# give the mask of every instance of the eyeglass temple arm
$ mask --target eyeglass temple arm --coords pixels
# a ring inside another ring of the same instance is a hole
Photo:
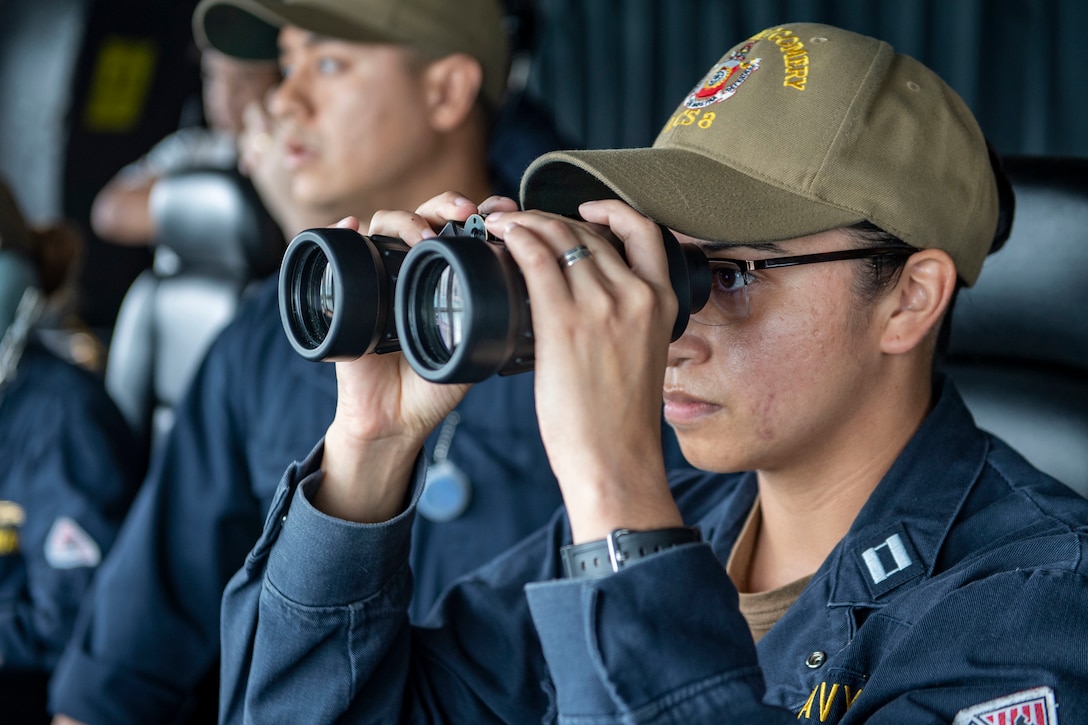
[[[869,248],[842,250],[822,253],[755,260],[733,260],[744,270],[750,272],[757,270],[841,260],[870,258],[881,256],[899,256],[912,254],[917,250],[907,247],[876,247]]]

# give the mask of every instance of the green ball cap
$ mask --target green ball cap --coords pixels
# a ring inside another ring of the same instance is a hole
[[[482,97],[494,108],[499,108],[505,91],[510,61],[509,45],[504,26],[503,8],[497,0],[201,0],[193,13],[193,32],[200,48],[211,47],[227,55],[245,60],[274,59],[278,57],[277,39],[280,26],[289,25],[323,36],[360,43],[393,43],[410,45],[434,56],[464,53],[476,59],[483,69]]]
[[[737,243],[768,242],[800,237],[867,220],[916,247],[944,249],[951,256],[964,283],[973,285],[991,245],[998,220],[998,193],[984,137],[968,107],[934,72],[882,41],[826,25],[801,23],[770,27],[732,48],[695,86],[664,126],[651,148],[552,152],[533,161],[521,181],[522,206],[574,216],[581,201],[619,197],[656,222],[696,238]]]

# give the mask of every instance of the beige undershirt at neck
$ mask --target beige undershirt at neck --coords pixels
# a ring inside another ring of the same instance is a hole
[[[743,526],[726,565],[727,573],[738,589],[740,612],[747,622],[754,641],[758,642],[788,610],[797,599],[812,577],[811,574],[781,587],[761,592],[752,593],[747,591],[751,563],[762,520],[758,495]]]

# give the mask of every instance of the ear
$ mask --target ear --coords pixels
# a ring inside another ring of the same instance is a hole
[[[890,354],[902,354],[914,349],[932,332],[936,332],[951,299],[957,280],[955,265],[950,256],[942,250],[926,249],[913,254],[907,261],[898,282],[886,301],[891,311],[881,337],[881,350]]]
[[[462,124],[474,107],[481,88],[482,78],[482,69],[478,61],[464,53],[455,53],[429,63],[423,73],[424,90],[427,109],[432,127],[438,131],[449,131]]]

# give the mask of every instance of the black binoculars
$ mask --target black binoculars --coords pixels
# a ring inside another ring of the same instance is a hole
[[[439,383],[474,383],[496,374],[507,375],[531,370],[535,364],[530,302],[522,275],[502,241],[487,233],[481,216],[475,214],[464,223],[449,222],[438,235],[409,248],[403,240],[340,229],[313,229],[302,232],[289,245],[282,263],[279,290],[280,316],[291,344],[298,353],[310,360],[349,360],[365,354],[401,351],[422,378]],[[697,245],[679,243],[668,230],[662,229],[671,283],[680,304],[671,337],[675,341],[687,327],[689,315],[701,309],[709,297],[711,274],[705,255]]]

